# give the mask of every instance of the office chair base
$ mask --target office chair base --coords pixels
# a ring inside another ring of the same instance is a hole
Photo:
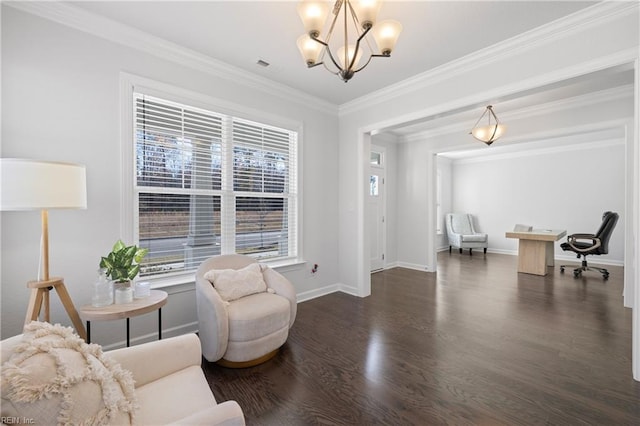
[[[609,279],[609,274],[608,270],[604,268],[592,267],[588,266],[586,260],[583,260],[581,267],[573,269],[573,274],[575,279],[581,276],[583,271],[597,271],[602,274],[605,281]],[[560,265],[560,273],[564,273],[565,269],[568,265]]]

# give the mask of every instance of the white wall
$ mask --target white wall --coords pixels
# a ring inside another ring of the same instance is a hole
[[[623,265],[624,257],[625,151],[624,140],[619,140],[573,147],[560,151],[545,149],[527,151],[504,156],[500,155],[453,161],[453,211],[473,213],[477,231],[489,233],[489,251],[517,254],[517,240],[505,238],[505,231],[511,230],[516,223],[527,224],[539,229],[565,229],[569,233],[595,233],[601,222],[602,213],[608,210],[618,212],[621,216],[610,241],[609,254],[591,258],[590,262],[607,262]],[[562,251],[559,247],[564,238],[556,243],[556,257],[576,261],[575,255]]]
[[[338,162],[338,113],[308,105],[308,100],[297,102],[273,94],[274,90],[262,91],[238,82],[233,76],[221,77],[212,72],[198,71],[132,48],[111,42],[3,5],[2,16],[2,157],[21,157],[83,163],[87,168],[88,209],[84,211],[53,211],[50,215],[51,274],[64,277],[73,301],[77,306],[89,303],[99,259],[121,235],[120,211],[121,193],[119,76],[122,71],[148,78],[255,111],[262,111],[302,123],[304,135],[302,143],[303,251],[306,261],[319,264],[319,272],[311,277],[308,264],[287,268],[284,272],[295,284],[299,297],[312,297],[336,286],[338,282],[337,214]],[[36,278],[40,227],[38,212],[2,212],[2,267],[1,276],[2,338],[21,332],[28,298],[25,282]],[[163,311],[163,322],[169,334],[193,330],[196,326],[195,297],[192,284],[168,288],[171,297]],[[124,340],[124,323],[120,322],[93,324],[94,341],[108,345]],[[133,338],[155,332],[156,315],[132,319]],[[52,322],[70,323],[55,294],[52,298]]]

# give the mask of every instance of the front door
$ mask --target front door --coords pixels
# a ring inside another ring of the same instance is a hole
[[[385,246],[385,200],[384,196],[385,188],[385,180],[384,157],[382,149],[376,147],[372,147],[368,203],[368,221],[370,240],[371,271],[375,271],[383,269],[385,265],[385,256],[384,252]]]

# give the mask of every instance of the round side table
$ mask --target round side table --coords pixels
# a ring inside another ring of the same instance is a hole
[[[168,295],[165,291],[157,290],[151,290],[149,296],[144,298],[135,299],[130,303],[118,304],[114,304],[102,307],[95,307],[91,305],[82,306],[79,310],[79,316],[86,321],[87,343],[91,343],[91,336],[90,325],[91,321],[105,321],[121,319],[126,319],[126,346],[130,347],[130,318],[158,310],[158,331],[159,339],[162,339],[162,319],[161,314],[162,308],[167,302]]]

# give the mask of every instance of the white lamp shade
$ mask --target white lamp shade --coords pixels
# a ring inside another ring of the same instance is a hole
[[[366,23],[375,24],[377,17],[379,11],[382,3],[378,0],[353,0],[350,2],[358,19],[360,24],[363,25]]]
[[[315,32],[319,34],[323,29],[329,10],[329,4],[325,1],[306,0],[298,4],[297,9],[299,15],[303,23],[306,32],[309,33]]]
[[[348,45],[348,51],[347,62],[345,65],[345,47],[343,46],[338,49],[337,54],[337,59],[342,69],[347,69],[352,60],[355,49],[355,45]],[[358,64],[362,56],[362,50],[363,49],[359,48],[356,54],[356,59],[352,68],[354,70],[358,69]]]
[[[318,60],[324,46],[321,44],[313,40],[308,34],[304,34],[297,39],[297,45],[304,60],[307,65],[314,65]]]
[[[390,54],[394,49],[402,29],[402,25],[398,21],[392,20],[386,20],[378,23],[372,28],[372,32],[380,53],[385,54]]]
[[[0,161],[0,188],[0,210],[6,211],[21,210],[64,209],[87,209],[86,183],[86,166],[74,164],[23,159],[3,158]]]
[[[471,132],[474,138],[486,143],[495,141],[503,135],[506,129],[506,125],[496,124],[491,125],[483,126],[473,128]]]

